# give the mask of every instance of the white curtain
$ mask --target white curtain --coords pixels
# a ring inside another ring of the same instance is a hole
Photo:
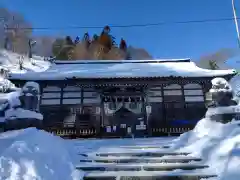
[[[108,103],[104,103],[104,110],[106,115],[112,115],[117,111],[123,106],[123,103],[122,102],[118,102],[114,104],[115,106],[115,108],[111,108],[110,105],[111,103],[115,103],[113,102],[106,102]]]
[[[134,102],[124,102],[126,103],[121,102],[117,102],[116,104],[115,102],[115,106],[114,108],[110,107],[110,103],[105,103],[104,106],[104,110],[106,115],[112,115],[122,107],[124,107],[130,111],[136,114],[140,114],[142,111],[142,103],[140,102],[136,103],[135,106],[131,106],[133,105],[132,103]]]
[[[134,104],[132,103],[134,102],[126,102],[125,104],[125,108],[126,108],[130,111],[136,114],[140,114],[142,110],[142,103],[141,102],[137,102],[135,105],[135,108],[133,105],[132,107],[130,106]]]

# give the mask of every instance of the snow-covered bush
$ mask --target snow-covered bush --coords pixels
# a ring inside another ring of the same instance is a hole
[[[67,144],[64,140],[59,137],[53,135],[49,133],[33,128],[29,128],[27,129],[21,130],[2,133],[0,136],[0,165],[1,169],[0,174],[0,179],[3,180],[80,180],[81,174],[76,170],[74,165],[72,161],[72,157],[68,150],[73,147]]]
[[[4,93],[15,90],[16,88],[16,86],[7,79],[3,78],[0,77],[0,93]]]
[[[0,67],[0,76],[4,78],[8,78],[9,76],[9,71],[10,73],[9,69],[8,69],[4,67]]]
[[[20,55],[18,63],[20,71],[21,70],[23,70],[24,58],[25,57],[21,56]]]

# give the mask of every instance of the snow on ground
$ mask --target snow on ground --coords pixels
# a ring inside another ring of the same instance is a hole
[[[30,180],[34,179],[38,180],[42,179],[51,180],[65,179],[70,180],[75,179],[79,180],[83,173],[74,171],[74,165],[79,163],[80,156],[76,153],[86,153],[107,152],[120,152],[126,146],[134,146],[138,145],[145,146],[152,146],[171,145],[171,150],[189,152],[194,153],[190,156],[201,157],[206,164],[210,165],[209,172],[215,173],[219,174],[218,178],[212,178],[219,180],[238,180],[240,176],[240,129],[236,121],[226,124],[222,124],[217,122],[213,122],[208,119],[202,119],[193,130],[186,133],[177,138],[126,139],[98,140],[64,140],[48,133],[31,128],[29,129],[3,133],[0,136],[0,177],[11,180],[22,179]],[[159,149],[155,149],[155,151],[159,151]],[[148,151],[154,151],[154,149]],[[136,149],[135,151],[141,151]]]
[[[178,138],[171,142],[174,149],[181,151],[193,152],[192,156],[193,155],[198,157],[202,157],[205,163],[211,166],[211,172],[214,172],[219,175],[218,179],[234,180],[238,180],[240,176],[240,171],[239,173],[240,165],[240,125],[239,127],[240,122],[234,121],[227,124],[223,124],[216,122],[214,122],[208,119],[202,119],[196,126],[194,130],[188,132],[182,135]]]
[[[43,131],[37,130],[34,128],[30,128],[28,129],[9,132],[0,134],[0,179],[9,180],[62,180],[60,179],[69,180],[78,180],[81,175],[74,169],[74,165],[65,143],[64,140],[59,137],[50,134]]]
[[[30,71],[39,72],[44,71],[49,68],[50,64],[48,61],[44,61],[43,58],[44,57],[34,56],[30,61],[29,58],[27,56],[23,56],[19,55],[19,54],[4,50],[0,50],[0,67],[6,68],[10,70],[12,72],[24,73],[28,71]],[[23,70],[20,70],[19,67],[19,62],[21,57],[23,57]]]

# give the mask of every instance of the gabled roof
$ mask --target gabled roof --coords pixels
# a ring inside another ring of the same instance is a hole
[[[132,78],[163,77],[167,77],[171,76],[176,77],[212,77],[232,75],[236,74],[236,70],[212,70],[204,69],[197,67],[195,63],[190,61],[189,59],[185,59],[181,60],[128,60],[116,61],[118,60],[111,61],[107,60],[103,61],[72,61],[58,62],[52,65],[47,70],[40,72],[32,72],[20,73],[18,72],[10,74],[10,79],[29,80],[60,80],[76,78],[82,79],[86,79],[90,78],[92,79],[107,78]]]

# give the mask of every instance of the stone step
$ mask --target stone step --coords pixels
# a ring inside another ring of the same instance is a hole
[[[134,146],[120,146],[120,148],[131,149],[158,149],[156,148],[161,149],[167,149],[171,147],[172,146],[165,146],[167,145],[162,146],[160,145],[156,146],[158,145],[152,146],[146,146],[148,145],[141,146],[143,145],[139,146],[138,145]]]
[[[149,163],[187,163],[193,161],[200,161],[203,159],[194,157],[186,156],[178,156],[162,157],[158,158],[160,157],[135,157],[127,156],[125,157],[95,157],[87,159],[83,159],[79,161],[82,162],[91,162],[106,163],[134,163],[132,162],[144,163],[148,162]]]
[[[83,179],[86,180],[117,180],[115,179],[123,180],[127,180],[131,179],[138,180],[199,180],[203,178],[208,178],[217,177],[217,175],[207,172],[188,172],[184,171],[178,172],[172,172],[152,171],[116,171],[110,171],[106,172],[96,171],[94,172],[86,172],[86,173]]]
[[[176,163],[133,163],[119,164],[111,163],[113,164],[97,163],[86,163],[76,166],[76,169],[79,169],[85,171],[143,171],[141,170],[148,171],[171,171],[179,169],[184,170],[192,170],[208,168],[209,166],[201,164],[196,164]]]
[[[189,155],[192,153],[184,152],[175,152],[159,151],[160,152],[155,151],[151,152],[143,151],[140,151],[136,152],[117,152],[101,153],[97,153],[96,156],[103,156],[101,157],[114,156],[118,157],[121,156],[135,156],[139,157],[146,156],[157,157],[166,156],[170,156],[185,155]]]

